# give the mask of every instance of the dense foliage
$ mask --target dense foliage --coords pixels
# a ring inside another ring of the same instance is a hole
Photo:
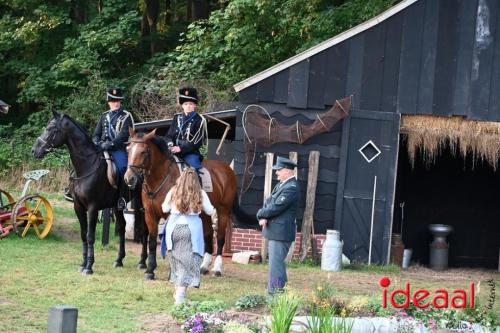
[[[106,86],[119,85],[129,91],[141,82],[140,88],[160,95],[176,89],[180,82],[196,83],[202,80],[218,93],[216,98],[226,98],[235,83],[302,51],[374,16],[391,6],[399,0],[278,0],[201,0],[197,1],[119,0],[5,0],[0,5],[0,98],[13,106],[10,113],[0,115],[0,175],[21,163],[32,163],[29,149],[35,137],[39,135],[49,116],[49,110],[54,108],[70,114],[92,129],[101,113],[106,110],[103,91]],[[54,156],[43,163],[60,164],[64,157]],[[125,104],[134,111],[135,105],[127,105],[128,98]]]

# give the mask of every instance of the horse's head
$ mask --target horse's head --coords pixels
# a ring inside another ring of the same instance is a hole
[[[53,118],[49,121],[42,134],[37,138],[32,147],[32,153],[34,157],[40,159],[55,148],[61,147],[66,141],[66,137],[65,133],[62,129],[62,121],[65,116],[55,111],[53,111]]]
[[[128,155],[128,167],[124,177],[125,182],[130,189],[135,189],[136,185],[144,180],[145,173],[151,168],[152,158],[150,145],[150,141],[155,137],[156,129],[146,134],[142,133],[136,133],[134,129],[129,128],[129,134],[131,138],[127,147]]]

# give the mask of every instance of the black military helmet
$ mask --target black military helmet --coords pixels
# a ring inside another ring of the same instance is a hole
[[[121,88],[115,87],[110,87],[112,88],[107,88],[106,92],[107,96],[107,101],[121,101],[123,98],[123,91]]]
[[[194,88],[190,87],[187,87],[179,89],[179,95],[178,99],[180,106],[184,103],[189,101],[194,103],[196,104],[198,103],[198,99],[197,90]]]

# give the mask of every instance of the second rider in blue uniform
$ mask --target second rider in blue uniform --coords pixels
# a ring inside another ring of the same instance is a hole
[[[125,209],[125,200],[123,199],[125,188],[123,183],[123,179],[128,163],[128,157],[125,144],[129,137],[129,128],[134,126],[133,116],[121,106],[121,102],[123,98],[123,91],[119,88],[108,88],[106,93],[109,110],[102,114],[94,132],[93,139],[94,144],[102,150],[107,151],[111,154],[117,168],[121,197],[118,205],[120,209]]]
[[[198,101],[197,90],[194,88],[181,88],[179,91],[179,103],[184,111],[175,115],[169,130],[164,137],[171,152],[183,160],[192,167],[198,171],[202,166],[203,157],[199,151],[204,142],[204,119],[195,111]]]

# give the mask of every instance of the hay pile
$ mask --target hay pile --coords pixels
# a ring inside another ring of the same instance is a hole
[[[445,147],[449,146],[454,157],[459,152],[462,157],[471,156],[474,163],[480,160],[489,163],[495,171],[498,166],[498,162],[500,147],[500,123],[492,122],[469,120],[459,116],[447,117],[420,115],[403,115],[401,121],[401,133],[405,135],[407,140],[407,146],[410,162],[413,168],[417,152],[420,153],[426,166],[430,166]]]

